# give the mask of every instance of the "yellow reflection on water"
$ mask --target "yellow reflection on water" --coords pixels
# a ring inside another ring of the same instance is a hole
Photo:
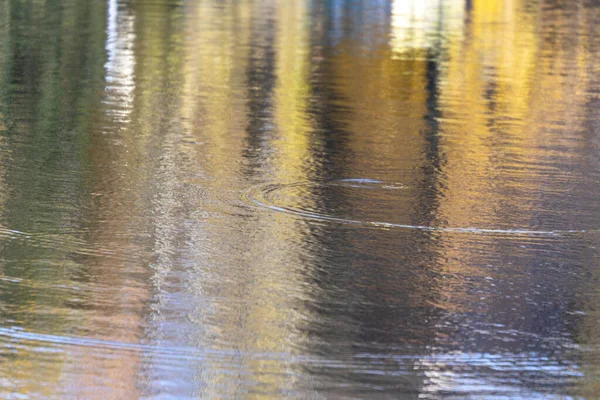
[[[309,78],[310,69],[309,58],[310,54],[309,39],[309,17],[306,2],[301,0],[290,1],[285,7],[277,6],[277,24],[275,48],[276,52],[276,67],[277,82],[274,95],[275,107],[275,121],[280,136],[274,142],[274,146],[277,150],[274,179],[279,182],[291,182],[306,181],[309,167],[312,167],[310,143],[311,143],[310,124],[307,113],[308,102],[310,93]]]
[[[468,40],[449,47],[449,60],[440,78],[440,109],[444,117],[440,124],[444,158],[443,178],[446,188],[439,212],[442,219],[452,226],[472,226],[482,216],[489,217],[487,223],[500,225],[504,222],[518,227],[517,221],[503,221],[504,216],[495,217],[496,212],[515,206],[514,215],[520,215],[535,204],[536,198],[514,200],[507,196],[506,192],[543,184],[547,177],[561,174],[547,161],[552,157],[572,157],[567,153],[551,150],[567,143],[570,138],[552,132],[552,116],[559,117],[576,135],[581,130],[581,113],[587,99],[580,95],[589,84],[584,64],[576,61],[585,55],[581,44],[563,52],[557,45],[549,57],[544,33],[537,33],[534,24],[546,19],[563,18],[561,14],[552,17],[541,11],[527,13],[520,2],[479,2],[475,1],[467,28]],[[510,168],[521,169],[528,167],[527,177],[518,175],[509,180],[502,179]]]

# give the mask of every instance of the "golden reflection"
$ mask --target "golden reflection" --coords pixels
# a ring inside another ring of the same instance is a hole
[[[246,111],[245,77],[248,66],[247,48],[251,33],[250,21],[255,10],[253,4],[244,2],[227,4],[225,8],[216,7],[214,2],[203,2],[192,7],[186,15],[186,33],[184,62],[183,113],[185,131],[192,140],[191,146],[183,147],[192,159],[202,160],[199,170],[217,180],[233,180],[237,176],[225,167],[230,159],[241,156],[244,143],[243,138],[244,128],[247,124]]]
[[[345,106],[349,108],[348,118],[343,121],[344,129],[350,132],[346,151],[351,152],[353,162],[347,165],[345,178],[383,179],[405,175],[406,171],[417,171],[416,166],[423,162],[423,132],[428,126],[423,116],[427,113],[427,59],[429,55],[427,48],[421,47],[414,49],[411,57],[397,59],[393,56],[399,49],[390,49],[385,42],[371,48],[372,54],[364,58],[358,49],[342,44],[331,58],[331,78]],[[409,179],[420,180],[420,176],[413,176]],[[402,153],[402,157],[393,156]]]
[[[440,77],[440,111],[445,116],[440,126],[445,161],[443,179],[447,187],[438,214],[450,226],[474,226],[483,215],[490,226],[522,228],[521,221],[506,221],[506,215],[523,215],[538,200],[534,197],[511,202],[505,193],[524,189],[533,183],[543,185],[547,176],[559,173],[545,161],[558,156],[569,158],[569,154],[552,150],[551,143],[559,146],[570,139],[552,133],[549,116],[560,116],[577,133],[582,120],[575,111],[584,109],[585,97],[574,94],[582,92],[588,84],[584,69],[571,64],[583,55],[581,46],[565,53],[557,49],[549,56],[543,36],[537,39],[533,23],[551,18],[545,14],[538,16],[524,11],[522,5],[515,1],[508,4],[502,2],[474,1],[468,35],[470,39],[450,48],[450,61]],[[521,168],[526,165],[539,165],[525,176],[509,180],[503,179],[508,168]],[[553,66],[546,63],[551,59]],[[563,69],[569,73],[559,73]]]
[[[309,76],[309,38],[306,2],[302,0],[293,0],[284,7],[277,7],[276,56],[276,73],[278,78],[274,96],[275,104],[275,121],[279,135],[274,144],[277,151],[277,158],[274,166],[276,173],[274,179],[278,182],[291,182],[306,181],[309,168],[314,167],[311,160],[310,147],[311,140],[310,123],[306,112],[310,88],[308,80]]]
[[[251,19],[264,11],[246,2],[227,3],[225,7],[217,7],[215,2],[204,2],[193,6],[185,15],[186,37],[184,44],[184,82],[182,96],[182,114],[184,118],[184,136],[189,139],[180,149],[194,162],[188,167],[195,178],[190,180],[194,185],[199,182],[217,195],[222,196],[241,183],[239,160],[243,154],[245,128],[248,124],[247,113],[246,74],[249,67],[248,48],[251,44],[262,45],[259,38],[252,36]],[[234,350],[243,354],[252,348],[252,331],[245,323],[247,311],[239,307],[220,307],[220,300],[207,301],[203,308],[190,310],[190,317],[199,329],[192,337],[193,345],[199,348],[219,348],[219,343],[214,343],[214,337],[223,344],[223,351]],[[194,279],[190,287],[190,294],[201,303],[215,294],[226,304],[252,297],[245,293],[246,287],[243,281],[254,274],[250,267],[231,254],[230,263],[220,272],[222,279],[214,281],[209,268],[199,274],[205,279]],[[192,366],[196,397],[209,397],[219,393],[234,397],[240,388],[234,379],[220,368],[220,360],[207,359],[204,363]],[[229,253],[225,246],[220,246],[222,231],[219,226],[199,220],[190,233],[194,243],[202,243],[205,247],[187,250],[201,259],[209,259],[212,251]],[[231,233],[225,241],[238,247],[238,251],[243,251],[245,233],[241,229]],[[240,371],[250,371],[242,355],[231,358],[240,365]],[[207,204],[200,198],[194,202],[200,211],[207,211]],[[194,270],[202,270],[205,266],[197,265]]]
[[[541,208],[548,191],[574,190],[579,183],[569,184],[557,164],[584,164],[584,141],[579,140],[584,129],[587,98],[584,94],[592,83],[587,67],[590,58],[582,32],[585,27],[576,15],[540,7],[528,9],[525,1],[474,1],[463,42],[450,42],[448,60],[440,76],[439,108],[443,119],[439,122],[440,152],[444,161],[439,174],[444,189],[439,194],[437,217],[448,226],[473,227],[496,227],[508,229],[536,227],[535,210]],[[511,327],[521,317],[526,327],[534,316],[529,314],[526,296],[520,296],[528,287],[514,287],[505,274],[514,267],[505,261],[517,253],[511,240],[485,235],[472,242],[462,235],[441,234],[437,250],[441,256],[440,270],[451,276],[474,279],[480,282],[475,288],[465,284],[448,283],[439,288],[439,306],[449,312],[468,311],[498,316],[493,322]],[[548,25],[564,27],[562,39],[574,45],[551,41],[553,30]],[[536,245],[535,240],[520,239],[523,248]],[[530,265],[519,265],[518,273],[529,274]],[[506,312],[507,304],[512,304],[512,311]]]
[[[205,182],[216,193],[228,193],[231,185],[243,186],[243,166],[239,163],[248,140],[261,142],[261,150],[273,151],[274,155],[263,161],[262,172],[276,181],[304,180],[310,163],[309,123],[306,111],[308,92],[308,32],[306,3],[298,1],[284,6],[270,2],[250,5],[246,3],[233,4],[223,10],[211,3],[200,5],[187,14],[188,40],[186,44],[186,76],[183,111],[186,129],[193,141],[187,149],[201,164],[192,167],[197,175],[212,177]],[[280,368],[280,364],[265,359],[259,354],[286,354],[291,352],[288,342],[291,308],[282,307],[280,296],[289,284],[289,273],[284,270],[293,255],[290,245],[300,233],[271,219],[266,215],[242,223],[224,239],[221,226],[202,224],[196,227],[207,231],[194,233],[210,244],[205,256],[225,258],[226,269],[219,272],[220,279],[194,282],[193,290],[198,299],[213,293],[220,293],[211,306],[210,314],[194,313],[194,320],[208,329],[208,333],[197,337],[199,347],[209,346],[239,353],[233,358],[241,374],[249,374],[259,385],[270,388],[283,388],[291,383],[281,375],[263,372]],[[207,360],[199,372],[202,382],[201,396],[222,395],[258,398],[263,396],[248,393],[226,371],[222,372],[218,361]],[[272,109],[274,124],[250,114],[270,113]],[[278,23],[272,27],[270,17],[276,14]],[[272,74],[276,77],[271,90],[269,80]],[[249,260],[244,254],[252,254]]]
[[[269,166],[274,171],[272,179],[278,182],[295,182],[309,179],[313,163],[310,146],[311,140],[310,123],[307,111],[309,91],[309,50],[308,13],[306,1],[294,1],[284,4],[277,4],[275,12],[277,19],[274,44],[275,60],[274,69],[277,79],[274,90],[274,118],[277,134],[270,143],[275,151],[273,164]],[[252,253],[261,254],[264,261],[254,265],[255,282],[247,291],[249,298],[264,299],[260,305],[251,307],[246,311],[245,324],[239,328],[249,331],[254,338],[245,334],[247,348],[252,352],[282,354],[293,354],[289,339],[292,334],[290,327],[294,325],[293,297],[282,298],[281,294],[294,290],[294,281],[290,267],[300,262],[297,247],[291,244],[300,242],[303,233],[285,221],[269,221],[266,215],[264,220],[254,221],[264,227],[252,243]],[[284,389],[292,386],[294,380],[278,374],[263,374],[261,372],[281,368],[281,364],[266,360],[248,361],[248,371],[254,375],[257,383],[266,387]],[[249,398],[268,399],[270,395],[253,395]],[[262,243],[270,243],[269,249],[265,249]]]

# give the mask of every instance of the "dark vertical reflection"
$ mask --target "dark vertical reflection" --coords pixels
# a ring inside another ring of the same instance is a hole
[[[430,238],[427,234],[381,230],[365,230],[335,225],[314,224],[304,242],[305,259],[312,267],[306,271],[306,297],[299,308],[304,315],[298,328],[304,333],[304,346],[322,360],[323,364],[305,365],[305,371],[311,375],[310,389],[326,393],[348,378],[357,384],[347,391],[340,388],[338,393],[350,396],[365,396],[373,384],[392,388],[396,395],[404,396],[416,394],[423,383],[421,375],[408,373],[399,379],[392,371],[416,369],[414,358],[394,360],[394,354],[418,354],[427,349],[430,325],[436,312],[428,307],[434,297],[435,283],[430,274],[415,274],[414,268],[422,270],[432,255],[419,251]],[[427,98],[416,100],[403,93],[411,79],[424,79],[425,68],[414,70],[415,64],[403,60],[391,61],[384,56],[365,60],[353,58],[364,42],[373,44],[371,51],[389,56],[388,44],[377,41],[391,33],[378,31],[389,24],[390,13],[386,4],[353,4],[349,2],[337,2],[328,8],[319,9],[318,18],[323,20],[322,42],[314,44],[319,51],[322,45],[325,62],[318,67],[313,84],[315,96],[319,99],[315,110],[318,134],[323,131],[325,147],[318,182],[329,182],[347,178],[386,179],[394,180],[392,172],[388,177],[375,165],[379,159],[393,153],[382,146],[395,146],[389,141],[398,135],[411,136],[410,129],[415,127],[411,110],[421,110]],[[361,208],[351,190],[334,191],[329,185],[310,192],[319,209]],[[402,152],[404,158],[420,159],[421,149],[409,142]],[[413,205],[405,201],[382,213],[385,218],[402,209],[411,209]],[[377,379],[372,375],[368,365],[375,360],[385,362]],[[342,43],[334,40],[340,27],[344,27],[344,35],[355,40]],[[369,107],[379,108],[378,121],[369,117]],[[342,361],[338,368],[330,368],[329,363]],[[350,64],[357,69],[344,71]],[[414,295],[419,290],[423,295]]]
[[[243,152],[248,160],[250,177],[260,171],[260,160],[264,159],[264,152],[268,149],[264,149],[264,142],[268,139],[271,129],[270,121],[273,111],[273,101],[272,97],[276,79],[275,64],[275,51],[274,46],[275,34],[274,30],[275,26],[274,21],[269,18],[251,26],[247,71],[248,109],[247,145]]]

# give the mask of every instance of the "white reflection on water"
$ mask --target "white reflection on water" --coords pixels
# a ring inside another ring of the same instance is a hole
[[[129,122],[134,100],[135,80],[135,68],[136,62],[134,48],[135,36],[135,15],[131,13],[125,8],[119,8],[119,0],[108,0],[108,6],[106,51],[108,59],[105,64],[106,96],[104,101],[108,106],[105,111],[122,124]]]
[[[509,397],[523,399],[565,399],[563,395],[555,395],[530,389],[517,384],[510,386],[506,381],[500,381],[495,377],[495,373],[501,373],[505,376],[510,375],[516,384],[527,373],[533,372],[544,376],[544,381],[550,386],[558,380],[563,381],[576,378],[581,378],[585,375],[575,363],[560,363],[536,352],[513,354],[463,353],[458,353],[439,354],[428,356],[418,360],[415,364],[415,368],[423,371],[427,379],[418,398],[429,399],[439,398],[440,393],[446,393],[446,398],[480,398],[483,394],[486,398],[504,398]]]
[[[411,50],[435,48],[442,39],[441,35],[460,35],[465,21],[465,2],[461,0],[442,1],[438,0],[394,0],[392,4],[390,46],[394,54],[394,58],[406,57],[406,52]]]

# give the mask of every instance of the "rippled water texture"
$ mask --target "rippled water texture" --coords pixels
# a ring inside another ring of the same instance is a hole
[[[600,6],[594,1],[564,0],[238,0],[0,0],[0,399],[264,398],[521,399],[597,398],[600,388],[600,136]]]

